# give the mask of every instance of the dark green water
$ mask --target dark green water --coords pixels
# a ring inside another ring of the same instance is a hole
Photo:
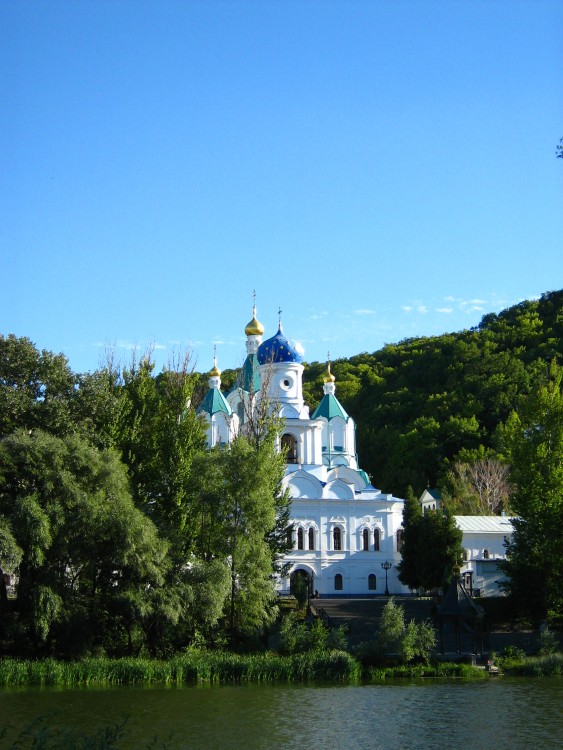
[[[0,725],[9,727],[8,737],[0,745],[8,749],[22,727],[36,717],[52,713],[51,725],[74,727],[87,731],[117,723],[128,715],[124,741],[119,746],[129,750],[143,748],[155,736],[171,750],[183,748],[213,750],[245,749],[250,750],[288,750],[370,748],[385,750],[441,749],[556,750],[563,748],[563,679],[504,678],[480,683],[443,682],[406,685],[346,687],[308,687],[290,686],[76,689],[67,690],[45,689],[0,690]]]

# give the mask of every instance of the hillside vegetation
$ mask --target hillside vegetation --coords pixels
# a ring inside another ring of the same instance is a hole
[[[485,315],[477,328],[434,337],[409,338],[396,344],[387,344],[380,350],[334,361],[330,367],[336,378],[337,396],[357,425],[357,448],[361,465],[369,474],[375,486],[403,497],[410,485],[418,494],[426,487],[447,484],[447,472],[457,457],[467,460],[489,455],[502,458],[502,426],[512,411],[518,408],[537,382],[546,377],[549,364],[554,358],[560,365],[563,359],[563,290],[542,294],[541,299],[523,302],[499,313]],[[314,362],[306,367],[304,379],[305,398],[313,410],[321,399],[325,363]]]

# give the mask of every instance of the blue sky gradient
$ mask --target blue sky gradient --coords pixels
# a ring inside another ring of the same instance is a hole
[[[253,289],[267,336],[275,334],[279,305],[286,334],[302,343],[307,361],[349,356],[412,336],[441,334],[477,325],[484,314],[563,286],[563,162],[554,156],[563,131],[563,2],[504,0],[457,2],[359,0],[226,2],[21,0],[0,5],[0,185],[2,266],[1,331],[29,337],[41,348],[64,352],[76,372],[95,369],[109,346],[122,361],[152,345],[159,368],[174,352],[188,347],[198,370],[210,369],[216,343],[220,368],[240,366],[244,356],[244,326],[251,317]]]

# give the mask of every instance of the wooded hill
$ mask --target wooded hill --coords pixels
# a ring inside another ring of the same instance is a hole
[[[539,379],[545,377],[550,360],[563,361],[563,294],[563,290],[543,294],[539,300],[525,301],[498,314],[486,314],[477,328],[439,336],[410,338],[395,344],[388,344],[374,353],[365,353],[332,362],[331,369],[336,378],[337,396],[357,425],[357,448],[361,467],[368,472],[374,485],[383,490],[404,497],[410,485],[418,495],[426,486],[439,486],[452,462],[458,456],[470,460],[491,453],[503,456],[499,428]],[[314,362],[305,366],[304,383],[305,399],[313,411],[321,399],[326,362]],[[224,387],[234,380],[234,370],[222,373]]]

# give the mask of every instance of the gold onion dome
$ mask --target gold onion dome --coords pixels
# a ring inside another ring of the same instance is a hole
[[[254,335],[262,335],[264,332],[264,326],[257,320],[256,315],[256,309],[257,308],[253,307],[253,317],[251,321],[246,325],[245,329],[245,333],[247,336]]]
[[[213,367],[210,371],[209,374],[210,377],[218,377],[221,375],[221,371],[218,367],[217,364],[216,349],[215,347],[214,358]]]
[[[331,373],[330,366],[330,361],[327,365],[327,368],[323,379],[324,383],[334,383],[335,381],[335,376]]]

